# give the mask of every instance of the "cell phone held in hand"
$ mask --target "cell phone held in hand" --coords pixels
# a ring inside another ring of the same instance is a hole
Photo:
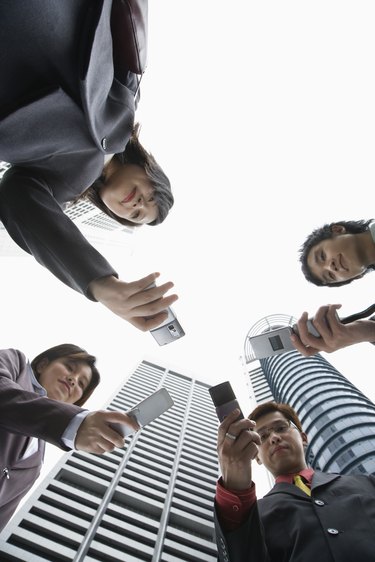
[[[162,324],[155,328],[149,331],[160,346],[173,342],[185,335],[184,331],[171,308],[169,307],[167,310],[168,314],[167,318]]]
[[[243,419],[244,417],[231,385],[229,381],[224,382],[219,384],[211,387],[208,389],[212,400],[215,406],[217,415],[220,422],[222,422],[227,415],[237,408],[240,410],[240,414],[237,419]]]
[[[256,359],[260,359],[283,353],[290,351],[295,351],[295,348],[290,338],[293,332],[298,335],[297,325],[296,325],[277,328],[251,337],[250,336],[249,340]],[[316,337],[320,337],[320,336],[313,324],[311,318],[307,322],[307,326],[308,332]]]
[[[151,334],[160,346],[168,344],[173,342],[179,339],[185,335],[185,333],[181,325],[177,319],[171,307],[170,307],[166,309],[168,315],[165,321],[160,325],[150,331]],[[153,283],[147,287],[146,290],[156,286],[155,283]]]
[[[174,405],[173,399],[165,388],[161,388],[131,408],[126,414],[134,418],[141,428],[148,424],[166,411]],[[124,424],[116,423],[112,423],[109,425],[124,437],[131,435],[134,431],[132,428]]]

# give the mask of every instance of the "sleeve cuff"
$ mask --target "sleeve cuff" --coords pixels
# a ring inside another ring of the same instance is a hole
[[[253,482],[250,488],[242,491],[225,489],[222,483],[222,478],[220,478],[217,483],[216,492],[216,505],[218,514],[221,524],[226,531],[232,531],[240,526],[248,516],[251,509],[256,502],[256,494],[255,485]]]

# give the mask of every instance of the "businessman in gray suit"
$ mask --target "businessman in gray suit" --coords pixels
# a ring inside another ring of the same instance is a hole
[[[136,55],[141,55],[147,45],[147,1],[90,0],[4,0],[0,3],[1,32],[0,37],[0,159],[12,164],[0,183],[0,220],[18,245],[33,256],[63,282],[92,300],[99,301],[113,312],[143,331],[154,328],[166,318],[165,309],[177,299],[176,295],[164,296],[174,284],[169,283],[144,291],[159,275],[155,273],[130,283],[119,280],[116,271],[88,242],[63,211],[65,205],[90,190],[103,211],[122,224],[137,226],[144,224],[158,224],[166,217],[173,202],[169,180],[155,160],[139,143],[135,114],[139,82],[138,70],[129,68],[127,45],[123,33],[134,39],[132,27],[128,25],[128,4],[138,5],[133,22],[141,28],[136,38]]]
[[[218,436],[218,451],[222,474],[217,484],[215,504],[215,519],[217,543],[220,562],[358,562],[373,562],[375,550],[375,476],[358,474],[346,475],[320,472],[307,466],[304,454],[307,437],[295,412],[289,405],[272,402],[268,402],[258,406],[246,419],[238,419],[239,410],[233,412],[227,416],[220,426]],[[266,466],[275,479],[275,486],[262,498],[257,501],[255,484],[252,480],[251,462],[255,459]]]

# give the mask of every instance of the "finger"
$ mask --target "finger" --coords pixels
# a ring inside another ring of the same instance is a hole
[[[341,322],[337,312],[338,309],[342,306],[338,304],[334,304],[329,306],[327,314],[328,323],[332,326],[339,326]]]
[[[314,325],[320,334],[323,338],[328,337],[331,333],[331,329],[329,324],[327,315],[329,310],[329,305],[326,305],[319,308],[313,319]]]
[[[229,425],[224,433],[219,435],[221,439],[229,441],[229,438],[233,442],[238,439],[238,437],[242,432],[252,431],[254,426],[254,422],[248,418],[244,418],[238,419],[239,411],[240,410],[236,409],[236,414],[233,419],[232,415],[234,412],[230,414],[230,422],[234,422]],[[227,415],[225,422],[229,417]],[[222,423],[219,429],[223,427]],[[228,437],[228,433],[230,436],[232,437]],[[234,436],[237,439],[233,439]]]
[[[136,281],[129,283],[129,284],[133,289],[134,287],[134,293],[138,293],[140,291],[144,291],[148,287],[155,282],[156,279],[160,276],[160,272],[154,272]]]
[[[298,352],[307,357],[309,357],[316,354],[319,350],[313,346],[307,345],[304,344],[298,336],[294,333],[292,333],[290,337],[291,341]]]
[[[161,285],[151,287],[143,290],[139,292],[136,296],[140,302],[152,302],[159,299],[174,286],[173,282],[169,281]],[[132,300],[135,300],[134,296]]]
[[[239,434],[236,441],[236,445],[241,449],[245,449],[249,447],[249,445],[254,444],[258,446],[261,445],[259,434],[255,431],[251,429],[246,429],[248,430],[242,430]]]
[[[155,301],[132,308],[131,314],[133,318],[138,317],[143,317],[145,321],[145,325],[153,326],[157,326],[162,320],[158,320],[155,323],[155,320],[161,312],[166,317],[167,313],[166,309],[178,300],[178,295],[174,294],[167,297],[162,298]]]
[[[240,413],[240,412],[239,408],[235,408],[233,411],[226,416],[220,425],[218,431],[218,435],[222,441],[223,440],[225,439],[225,435],[228,431],[229,433],[229,428],[238,417]]]

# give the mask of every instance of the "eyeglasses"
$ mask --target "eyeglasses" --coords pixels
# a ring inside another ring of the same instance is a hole
[[[296,425],[290,420],[287,420],[278,422],[273,426],[267,428],[263,428],[257,432],[259,435],[262,445],[266,442],[272,433],[277,433],[275,434],[281,435],[287,433],[291,429],[296,429],[299,431]]]

